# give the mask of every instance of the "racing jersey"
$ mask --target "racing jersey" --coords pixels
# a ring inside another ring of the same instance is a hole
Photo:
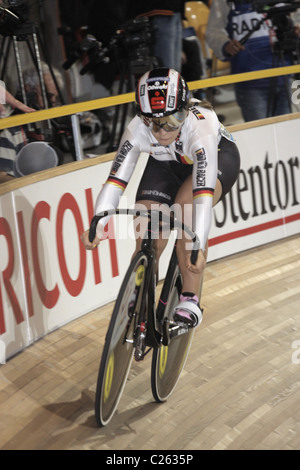
[[[95,206],[95,214],[117,207],[120,199],[133,173],[138,159],[142,153],[148,154],[159,161],[174,161],[181,165],[192,165],[193,197],[193,229],[198,235],[200,242],[200,248],[204,251],[207,240],[212,218],[213,196],[217,177],[218,163],[218,144],[223,134],[227,139],[232,139],[220,123],[214,111],[199,106],[199,102],[195,102],[193,107],[189,108],[188,116],[185,120],[177,137],[173,143],[167,146],[162,146],[156,139],[149,128],[139,116],[134,117],[123,134],[107,180],[97,198]],[[104,217],[99,223],[104,227],[109,219]]]

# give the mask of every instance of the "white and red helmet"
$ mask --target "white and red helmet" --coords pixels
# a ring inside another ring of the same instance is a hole
[[[180,74],[176,70],[167,68],[158,68],[147,72],[139,79],[136,90],[136,99],[137,111],[140,115],[151,118],[160,118],[176,114],[176,118],[179,122],[185,119],[188,105],[188,98],[189,92],[187,84]]]

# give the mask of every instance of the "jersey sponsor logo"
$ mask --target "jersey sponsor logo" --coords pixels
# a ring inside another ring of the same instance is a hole
[[[159,151],[155,151],[150,153],[150,155],[154,157],[154,158],[156,157],[163,156],[165,155],[165,151],[163,150]]]
[[[200,187],[204,187],[206,184],[206,169],[207,165],[206,156],[204,149],[205,148],[201,148],[196,151],[197,166],[196,175],[196,184],[198,188]]]
[[[132,151],[133,145],[127,139],[123,144],[118,153],[118,157],[120,155],[124,157],[128,154],[131,149]]]
[[[114,163],[111,170],[110,175],[115,175],[119,169],[121,165],[122,164],[118,162],[114,162]]]
[[[117,154],[110,173],[111,175],[115,175],[121,166],[126,156],[130,151],[133,147],[133,146],[127,139],[123,144],[118,153],[119,154]]]
[[[167,194],[157,190],[143,190],[142,193],[142,195],[153,196],[162,198],[170,201],[171,200],[171,196]]]

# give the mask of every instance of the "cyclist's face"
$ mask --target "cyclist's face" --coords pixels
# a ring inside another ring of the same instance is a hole
[[[171,144],[176,138],[180,131],[181,127],[182,126],[172,126],[168,123],[166,121],[165,123],[163,119],[156,119],[158,120],[153,119],[151,125],[152,132],[154,136],[161,145],[166,146]]]

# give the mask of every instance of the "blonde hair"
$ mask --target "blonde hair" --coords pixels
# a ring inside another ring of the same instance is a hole
[[[188,107],[190,108],[196,105],[198,105],[206,109],[208,109],[212,111],[214,110],[213,105],[207,100],[197,100],[193,98],[191,98],[188,103]]]

